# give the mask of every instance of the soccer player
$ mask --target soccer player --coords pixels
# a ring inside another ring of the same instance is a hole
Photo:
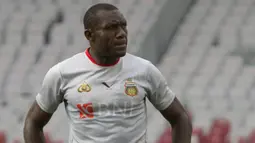
[[[172,126],[173,134],[173,143],[190,143],[192,127],[187,114],[183,107],[168,86],[164,78],[160,72],[153,64],[146,60],[127,53],[126,54],[127,44],[127,24],[125,19],[118,9],[114,6],[110,4],[100,3],[89,8],[84,17],[84,34],[91,46],[84,52],[79,53],[61,62],[50,68],[44,78],[42,87],[27,115],[24,128],[24,138],[26,143],[44,143],[43,128],[48,122],[53,114],[57,109],[59,104],[63,102],[70,122],[70,128],[69,143],[146,143],[146,109],[145,100],[147,96],[150,101],[162,114],[169,122]]]

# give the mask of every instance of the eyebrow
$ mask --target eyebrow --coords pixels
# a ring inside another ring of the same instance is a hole
[[[116,20],[114,20],[110,22],[106,25],[110,24],[108,25],[115,24],[123,24],[128,23],[124,20],[118,21]]]
[[[117,21],[113,22],[108,22],[103,25],[105,27],[115,25],[117,25],[121,22],[115,22]]]

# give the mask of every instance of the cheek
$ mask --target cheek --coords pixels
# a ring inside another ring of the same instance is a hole
[[[107,36],[103,35],[105,36],[101,37],[100,44],[102,46],[106,49],[108,49],[111,44],[111,41],[110,40]]]
[[[112,36],[108,34],[104,34],[101,38],[102,44],[104,44],[105,48],[109,48],[108,49],[112,46],[113,42],[113,39],[111,39]]]
[[[104,32],[98,32],[96,36],[97,38],[97,39],[96,43],[101,47],[105,47],[103,48],[105,52],[106,51],[110,51],[112,46],[113,46],[114,42],[114,35],[113,33],[109,33],[108,31],[108,33]]]
[[[108,53],[111,52],[112,43],[111,39],[108,39],[110,38],[106,35],[102,35],[100,38],[99,37],[97,43],[99,48],[100,46],[99,50],[102,52]]]
[[[107,45],[107,41],[105,37],[103,36],[105,35],[97,35],[96,40],[96,44],[100,47]]]

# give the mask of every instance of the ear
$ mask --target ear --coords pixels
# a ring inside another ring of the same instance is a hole
[[[85,29],[84,34],[84,35],[88,41],[91,41],[92,39],[92,34],[90,29]]]
[[[94,41],[95,37],[94,39],[94,34],[92,30],[90,29],[86,29],[84,32],[84,34],[88,41]]]

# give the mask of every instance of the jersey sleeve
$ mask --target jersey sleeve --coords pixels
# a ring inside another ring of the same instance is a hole
[[[49,69],[49,70],[46,74],[43,81],[40,92],[37,94],[36,99],[37,104],[39,105],[42,110],[48,113],[54,113],[58,106],[62,101],[61,88],[61,76],[58,65],[56,65]]]
[[[148,77],[147,77],[149,81],[150,87],[149,91],[147,96],[150,101],[155,107],[156,108],[161,111],[162,110],[166,109],[173,101],[175,97],[175,95],[169,87],[166,81],[166,80],[158,69],[151,63],[149,65],[148,73]]]

